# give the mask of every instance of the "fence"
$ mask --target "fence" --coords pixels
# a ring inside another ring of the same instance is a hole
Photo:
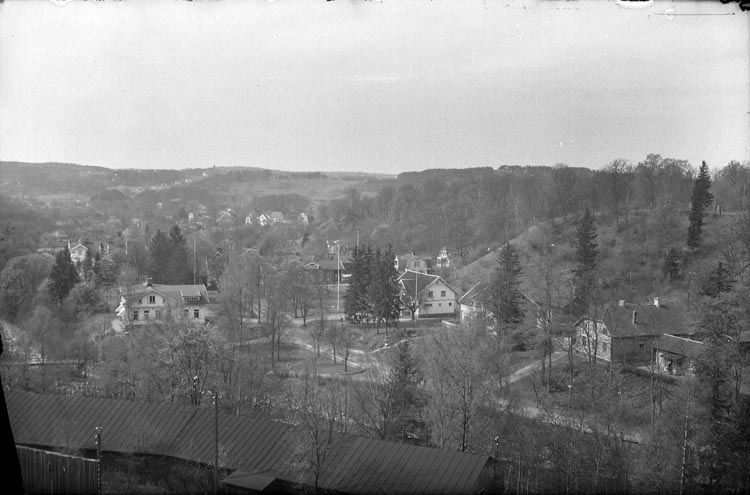
[[[55,453],[26,447],[16,446],[26,494],[97,494],[97,460]]]

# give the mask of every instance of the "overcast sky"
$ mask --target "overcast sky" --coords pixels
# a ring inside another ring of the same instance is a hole
[[[661,1],[645,11],[624,9],[613,1],[423,0],[306,0],[190,2],[176,1],[70,2],[62,7],[45,1],[10,1],[0,4],[0,160],[55,161],[120,168],[176,168],[220,166],[251,166],[287,170],[398,172],[413,170],[478,166],[566,164],[598,168],[621,156],[637,164],[649,153],[689,160],[695,166],[705,159],[714,170],[733,160],[750,160],[750,16],[733,4]],[[661,15],[670,7],[675,15]]]

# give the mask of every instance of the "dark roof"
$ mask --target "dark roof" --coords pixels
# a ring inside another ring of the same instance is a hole
[[[322,260],[312,261],[305,264],[304,267],[307,269],[317,269],[331,271],[335,271],[344,270],[343,262],[339,263],[336,259],[331,260],[323,259]]]
[[[439,281],[448,286],[457,295],[457,291],[438,275],[428,274],[410,270],[406,270],[400,275],[398,279],[402,286],[405,294],[413,295],[414,294],[419,294],[433,284]]]
[[[152,284],[150,285],[135,287],[133,291],[124,296],[129,299],[137,297],[141,297],[152,292],[155,292],[172,300],[178,303],[184,303],[184,297],[200,297],[199,303],[205,304],[210,303],[209,294],[205,286],[201,284],[193,285],[180,285]]]
[[[17,444],[80,449],[95,449],[94,427],[102,426],[102,450],[112,452],[163,455],[209,464],[214,461],[214,410],[187,406],[61,395],[8,392],[6,398],[13,435]],[[394,492],[399,493],[470,493],[476,490],[482,470],[491,462],[489,456],[401,444],[350,435],[335,435],[330,459],[320,477],[319,484],[321,488],[350,493]],[[270,477],[292,483],[298,482],[300,467],[292,462],[305,440],[306,433],[298,427],[285,423],[248,417],[219,414],[218,421],[220,442],[228,449],[228,468],[235,470],[239,483],[271,483]]]
[[[473,305],[478,302],[478,303],[482,303],[484,298],[483,292],[485,291],[487,285],[483,282],[478,282],[472,287],[462,296],[459,298],[458,303],[466,305]]]
[[[698,341],[667,334],[660,337],[657,343],[653,347],[658,351],[660,351],[680,357],[687,357],[693,359],[697,358],[703,351],[703,343]]]
[[[694,333],[685,320],[683,313],[670,307],[663,305],[658,306],[651,304],[647,305],[625,304],[607,307],[603,313],[597,317],[597,321],[603,321],[609,332],[612,336],[621,338],[645,336],[657,336],[665,334],[680,335],[690,335]],[[591,314],[581,319],[591,319]],[[632,320],[635,312],[635,322]]]

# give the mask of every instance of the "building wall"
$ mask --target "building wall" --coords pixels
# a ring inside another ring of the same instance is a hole
[[[576,333],[575,348],[578,353],[586,357],[592,356],[596,353],[596,358],[606,361],[611,361],[613,349],[612,338],[608,333],[605,325],[599,321],[595,327],[591,320],[586,319],[579,324],[576,328]]]
[[[202,322],[208,317],[212,317],[216,314],[213,308],[204,303],[184,304],[179,304],[156,293],[147,293],[141,296],[132,296],[127,306],[127,323],[133,325],[144,325],[155,322],[164,320],[170,312],[175,318],[185,317],[190,320],[194,320]]]
[[[417,317],[427,317],[444,316],[449,315],[454,316],[459,308],[457,308],[457,298],[455,293],[452,289],[442,282],[439,281],[434,284],[429,286],[422,294],[422,300]]]
[[[651,359],[653,346],[658,343],[659,336],[643,335],[644,336],[624,337],[616,337],[613,346],[613,357],[615,361],[629,363],[648,363]]]

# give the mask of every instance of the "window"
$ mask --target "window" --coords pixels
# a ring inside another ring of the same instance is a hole
[[[189,309],[184,309],[184,315],[186,318],[189,314]]]
[[[441,307],[442,307],[442,303],[439,303],[438,306]]]
[[[194,314],[194,318],[198,318],[200,317],[199,313],[199,309],[194,309],[193,316]]]
[[[450,301],[448,304],[449,307],[453,305],[452,304]]]
[[[144,310],[143,315],[144,319],[149,319],[150,311],[148,310]]]
[[[607,343],[602,343],[602,354],[606,355],[607,354],[609,349],[607,348],[609,347]]]
[[[431,298],[433,297],[433,291],[428,291],[428,297]]]
[[[641,341],[639,343],[639,349],[643,349],[644,347],[644,343],[645,342]]]
[[[446,295],[446,291],[441,291],[441,297],[445,297]]]
[[[431,308],[432,306],[432,304],[430,303],[426,303],[428,304],[424,304],[425,308]]]
[[[154,295],[150,295],[152,296],[149,296],[149,303],[154,304],[156,301],[156,299]]]
[[[137,319],[138,321],[139,314],[140,313],[136,310],[135,309],[132,313],[132,320],[136,321]]]

